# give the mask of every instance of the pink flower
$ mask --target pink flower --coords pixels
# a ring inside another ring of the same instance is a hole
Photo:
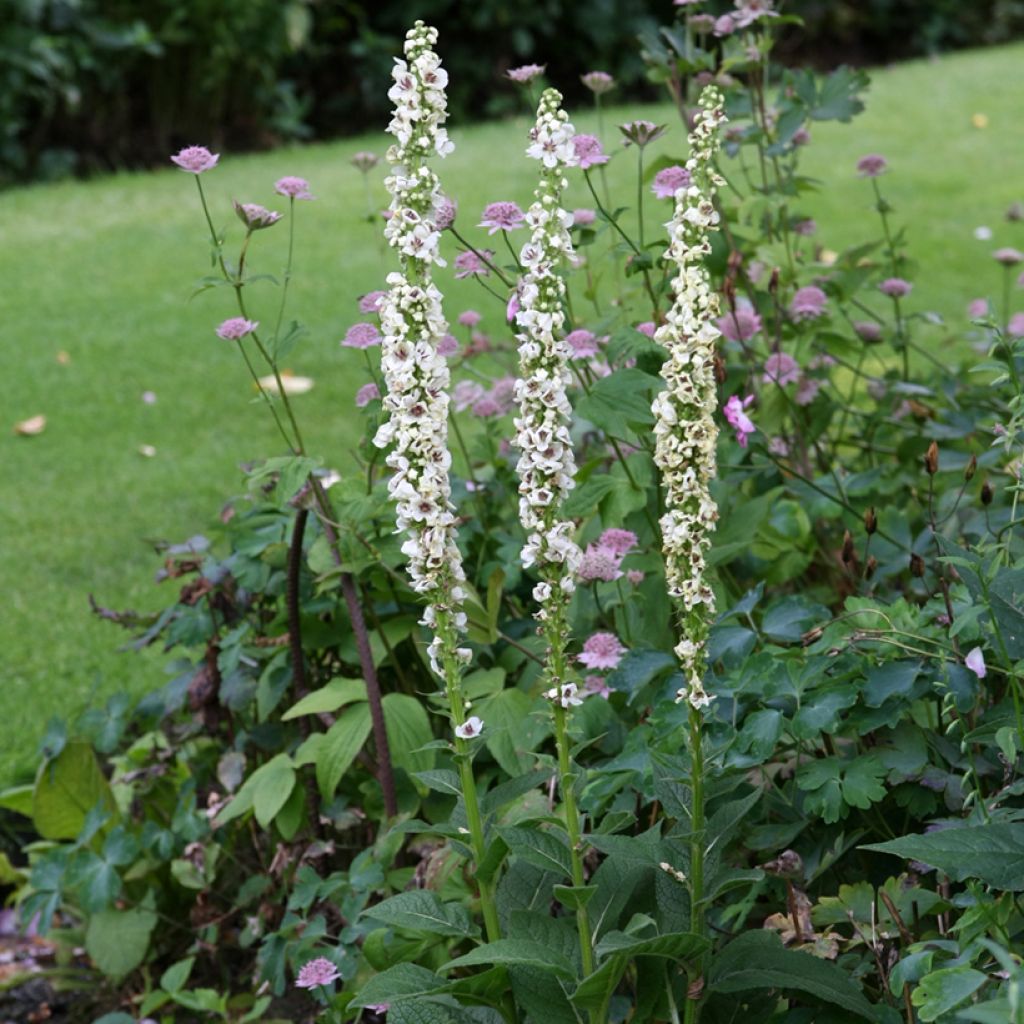
[[[335,965],[325,957],[319,957],[302,965],[295,983],[298,988],[310,989],[330,984],[340,978],[340,973]]]
[[[466,740],[474,738],[481,734],[484,724],[483,720],[475,716],[471,716],[461,725],[456,727],[454,731],[456,736],[461,739]]]
[[[822,386],[822,382],[816,378],[804,377],[801,380],[794,394],[794,400],[797,405],[804,406],[811,404]]]
[[[597,354],[598,350],[597,337],[591,332],[584,329],[577,329],[567,335],[565,340],[573,350],[573,358],[588,358]]]
[[[993,258],[998,262],[1005,266],[1014,266],[1024,261],[1024,254],[1012,247],[1004,247],[993,252]]]
[[[435,210],[435,225],[438,231],[444,231],[449,229],[453,224],[457,215],[457,203],[453,200],[446,196],[442,196]]]
[[[736,25],[734,18],[729,14],[725,14],[715,19],[714,26],[714,35],[717,37],[722,37],[730,35],[735,31]]]
[[[601,546],[609,548],[619,556],[624,556],[638,545],[638,537],[633,531],[618,528],[607,528],[600,536],[597,543]]]
[[[355,404],[357,408],[363,408],[368,405],[371,401],[378,399],[381,395],[378,385],[374,382],[370,382],[360,387],[355,396]]]
[[[578,208],[573,211],[573,222],[574,226],[584,227],[593,224],[596,218],[596,214],[594,210],[586,208]]]
[[[546,65],[529,64],[510,69],[506,72],[506,76],[513,81],[520,84],[527,84],[531,82],[536,78],[543,74],[546,69]]]
[[[578,134],[573,137],[573,144],[580,168],[585,170],[593,166],[607,163],[609,158],[603,151],[600,141],[596,136],[587,134]]]
[[[882,336],[882,330],[880,325],[874,322],[858,321],[853,324],[854,329],[858,336],[864,341],[868,343],[874,343],[880,341]]]
[[[817,225],[815,220],[809,218],[797,221],[793,225],[793,229],[796,234],[803,237],[809,237],[814,235],[817,230]]]
[[[623,574],[619,568],[623,557],[612,548],[599,544],[589,544],[584,552],[578,571],[578,579],[587,582],[598,580],[610,582],[621,578]]]
[[[697,13],[687,17],[687,24],[694,33],[705,34],[712,32],[714,29],[716,19],[713,15],[704,13]]]
[[[275,182],[274,189],[279,194],[295,200],[314,200],[314,196],[309,191],[309,185],[306,179],[294,176],[285,176]]]
[[[893,277],[886,279],[880,283],[878,287],[884,294],[894,298],[899,298],[907,296],[911,292],[913,285],[905,280],[900,278]]]
[[[577,656],[577,660],[588,668],[595,669],[615,669],[619,664],[626,650],[614,634],[607,632],[599,632],[590,636],[584,644],[582,653]]]
[[[437,351],[440,356],[447,357],[455,355],[459,350],[459,342],[452,334],[447,333],[439,339],[437,346]]]
[[[863,177],[875,177],[879,176],[887,170],[887,161],[883,156],[876,154],[870,154],[864,156],[858,160],[856,167],[858,174]]]
[[[256,330],[259,325],[258,322],[252,321],[242,317],[234,317],[224,321],[216,328],[216,334],[221,338],[227,340],[237,340]]]
[[[1015,338],[1024,337],[1024,312],[1018,312],[1011,317],[1008,323],[1007,332],[1010,336]]]
[[[811,137],[809,131],[806,127],[801,126],[793,134],[791,138],[792,145],[797,146],[801,146],[809,144]]]
[[[677,165],[673,165],[662,170],[656,174],[652,184],[652,190],[657,198],[665,199],[672,198],[678,190],[689,186],[691,181],[690,172],[685,168]]]
[[[461,325],[466,326],[471,328],[476,326],[480,322],[482,318],[480,313],[474,310],[466,310],[458,315],[457,322]]]
[[[253,231],[268,228],[280,220],[282,215],[275,211],[271,211],[259,204],[251,203],[239,203],[236,199],[233,203],[236,214],[249,231]]]
[[[811,285],[798,289],[794,295],[789,307],[790,316],[795,320],[815,319],[823,314],[827,298],[823,290],[816,286]]]
[[[524,220],[524,214],[518,204],[508,201],[502,201],[489,204],[484,209],[479,227],[485,227],[489,228],[488,234],[492,235],[500,230],[513,230],[523,226]]]
[[[365,174],[371,170],[378,164],[379,160],[378,156],[372,152],[368,151],[359,151],[352,156],[351,162],[354,167]]]
[[[648,337],[653,338],[656,331],[656,323],[649,321],[637,325],[636,330],[640,333]]]
[[[783,352],[778,352],[770,355],[765,362],[765,371],[762,379],[764,383],[776,383],[781,386],[785,386],[798,380],[800,376],[800,367],[796,360],[788,354]]]
[[[625,137],[627,144],[632,143],[642,148],[663,136],[666,130],[665,126],[659,126],[645,119],[638,119],[619,126],[619,130]]]
[[[379,312],[381,307],[381,303],[387,292],[377,290],[367,293],[359,298],[358,305],[359,311],[363,313],[372,313]]]
[[[604,677],[597,675],[587,675],[584,680],[584,692],[588,694],[599,696],[605,700],[609,699],[611,691]]]
[[[717,318],[716,325],[724,337],[733,342],[748,341],[762,330],[762,322],[760,317],[749,303],[744,302],[737,305],[735,310]]]
[[[218,164],[219,154],[212,154],[207,148],[200,146],[190,146],[183,149],[169,159],[184,171],[198,175],[212,168]]]
[[[382,335],[374,324],[366,322],[361,322],[351,326],[347,331],[345,336],[341,343],[342,347],[349,347],[359,349],[365,349],[381,343]]]
[[[454,260],[455,274],[455,279],[463,279],[474,275],[489,276],[490,270],[475,252],[471,250],[458,253]],[[489,260],[494,256],[494,252],[490,250],[481,250],[482,255]]]
[[[737,28],[747,28],[759,19],[769,17],[779,17],[778,12],[772,10],[772,0],[737,0],[737,7],[733,15]]]
[[[768,451],[780,457],[785,457],[789,455],[790,450],[789,445],[783,437],[775,436],[768,441]]]
[[[594,70],[580,76],[582,83],[596,95],[601,95],[608,92],[614,88],[616,83],[612,75],[606,72],[598,70]]]
[[[980,679],[985,678],[987,671],[982,651],[980,647],[976,647],[969,652],[965,658],[965,665],[971,671]]]
[[[456,411],[460,412],[470,407],[485,394],[485,390],[481,384],[475,381],[464,380],[457,383],[452,392],[452,401]]]
[[[645,579],[645,574],[642,570],[627,570],[626,576],[628,581],[634,586],[638,586]]]
[[[744,410],[752,404],[755,396],[749,395],[742,400],[734,394],[728,400],[723,408],[723,415],[735,432],[737,443],[743,448],[747,447],[747,435],[755,432],[756,428]]]
[[[983,298],[978,298],[971,301],[967,307],[968,316],[972,318],[979,318],[984,317],[988,314],[989,310],[988,300]]]

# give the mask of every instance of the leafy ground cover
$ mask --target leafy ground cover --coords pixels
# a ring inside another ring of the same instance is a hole
[[[47,718],[56,708],[68,713],[123,687],[139,693],[164,679],[160,658],[116,655],[117,634],[89,613],[87,594],[108,606],[156,607],[165,602],[151,581],[157,564],[148,539],[179,539],[210,524],[226,495],[241,487],[238,464],[277,449],[272,427],[254,407],[235,354],[211,332],[225,312],[222,296],[208,293],[189,301],[197,259],[207,246],[195,218],[191,183],[172,169],[162,172],[19,190],[0,195],[3,348],[11,378],[5,409],[0,525],[6,541],[1,573],[6,599],[0,629],[5,665],[1,702],[4,738],[0,782],[25,774]],[[834,249],[861,239],[870,199],[852,169],[864,152],[884,152],[893,168],[886,192],[904,222],[911,223],[910,248],[919,265],[915,297],[962,328],[977,266],[994,246],[971,238],[979,224],[999,231],[1002,211],[1020,196],[1024,130],[1016,113],[1024,47],[1012,46],[901,66],[874,74],[866,113],[852,125],[815,126],[803,167],[830,187],[805,203],[820,225],[822,243]],[[357,315],[350,298],[380,285],[382,263],[375,225],[366,224],[364,182],[348,161],[360,149],[384,150],[379,136],[228,161],[210,181],[211,198],[223,221],[231,197],[269,202],[272,180],[288,172],[308,177],[320,201],[301,211],[306,224],[293,293],[312,334],[289,360],[294,371],[314,378],[316,388],[299,399],[313,445],[343,468],[359,428],[352,405],[360,354],[338,348],[337,341]],[[524,117],[514,129],[506,123],[454,131],[457,150],[446,164],[446,180],[461,201],[462,224],[472,224],[487,201],[528,198],[534,170],[519,158]],[[680,150],[683,138],[669,107],[628,111],[674,126],[661,151]],[[451,311],[492,301],[469,281],[448,292]],[[46,432],[31,439],[11,435],[12,422],[40,413],[48,417]],[[283,233],[262,246],[262,270],[277,272],[287,243]],[[632,168],[619,159],[610,168],[611,182],[626,181]],[[947,332],[936,326],[928,336],[941,354]],[[374,177],[374,205],[384,205],[379,172]],[[626,117],[626,111],[606,111],[607,125]],[[250,194],[253,181],[266,181],[263,195]],[[590,206],[582,187],[569,200]],[[595,129],[592,118],[576,116],[580,128]],[[157,449],[151,458],[139,453],[145,444]]]

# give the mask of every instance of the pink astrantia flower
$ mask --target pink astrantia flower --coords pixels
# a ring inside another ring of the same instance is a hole
[[[899,298],[907,296],[911,292],[913,285],[905,280],[896,277],[883,280],[878,287],[884,294],[894,298]]]
[[[790,140],[793,146],[801,146],[809,144],[811,139],[810,133],[807,128],[802,126],[794,132]]]
[[[249,231],[253,231],[268,228],[281,219],[282,215],[278,212],[270,210],[260,204],[250,203],[240,203],[236,199],[233,204],[236,214]]]
[[[728,399],[723,408],[723,414],[726,420],[735,432],[736,440],[740,447],[747,448],[747,435],[755,432],[756,427],[744,411],[754,402],[754,395],[749,395],[741,400],[738,396],[734,395]]]
[[[296,200],[314,200],[314,196],[310,193],[308,181],[304,178],[293,176],[285,176],[275,181],[274,190],[281,195]]]
[[[855,331],[860,338],[867,343],[874,343],[880,341],[882,336],[882,329],[880,325],[874,322],[866,321],[856,321],[853,325]]]
[[[736,10],[733,15],[737,28],[745,28],[762,18],[779,17],[778,13],[772,9],[773,0],[737,0]]]
[[[627,570],[626,576],[628,580],[633,586],[637,586],[642,583],[645,577],[645,573],[640,570]]]
[[[1024,312],[1018,312],[1013,315],[1008,322],[1007,333],[1011,336],[1017,338],[1024,337]]]
[[[638,545],[638,537],[633,531],[617,528],[608,528],[599,536],[598,545],[610,548],[618,555],[624,556]]]
[[[330,984],[339,979],[341,975],[336,966],[330,961],[323,957],[319,957],[304,964],[300,970],[295,984],[297,988],[310,989]]]
[[[585,134],[576,134],[572,140],[573,146],[581,169],[586,170],[593,166],[607,163],[609,158],[603,151],[600,140],[595,135]]]
[[[536,78],[543,74],[546,69],[546,65],[529,64],[510,69],[506,72],[506,76],[511,80],[519,84],[527,84],[531,82]]]
[[[355,404],[357,408],[363,408],[368,405],[371,401],[378,399],[381,395],[378,385],[374,382],[370,382],[360,387],[355,396]]]
[[[463,279],[474,275],[483,276],[489,276],[490,272],[488,267],[474,251],[468,250],[458,254],[454,259],[455,279]],[[480,250],[481,254],[489,261],[494,255],[492,250]]]
[[[442,196],[435,209],[435,225],[438,231],[444,231],[450,229],[456,219],[458,207],[456,202],[447,196]]]
[[[471,716],[461,725],[456,727],[454,731],[456,736],[461,739],[466,740],[474,738],[480,735],[484,726],[483,720],[476,716]]]
[[[224,321],[216,328],[216,334],[221,338],[227,340],[237,340],[256,330],[259,325],[258,322],[252,321],[242,317],[234,317]]]
[[[341,342],[341,346],[359,349],[365,349],[381,343],[382,336],[376,325],[366,322],[361,322],[353,325],[348,329],[344,338]]]
[[[619,568],[623,557],[612,548],[599,544],[589,544],[584,552],[577,575],[580,580],[587,582],[598,580],[609,582],[619,579],[624,575]]]
[[[470,309],[464,311],[458,315],[457,322],[461,325],[472,328],[479,324],[482,318],[479,312]]]
[[[596,95],[601,95],[608,92],[614,88],[616,83],[612,75],[606,72],[598,70],[594,70],[580,76],[584,85]]]
[[[450,333],[446,333],[439,340],[437,344],[437,350],[438,354],[444,357],[449,357],[455,355],[459,350],[459,344],[458,339]]]
[[[819,287],[811,285],[797,290],[790,304],[789,309],[790,314],[794,320],[800,320],[815,319],[823,314],[827,298],[825,292]]]
[[[794,222],[793,229],[796,234],[803,237],[809,237],[814,235],[817,231],[817,225],[815,219],[807,218]]]
[[[485,394],[485,389],[478,381],[464,380],[457,383],[452,392],[452,400],[455,410],[459,412],[469,408]]]
[[[694,33],[705,34],[712,32],[714,29],[716,19],[713,15],[704,13],[698,13],[687,17],[687,24]]]
[[[965,658],[965,665],[971,671],[980,679],[986,677],[987,671],[982,651],[980,647],[976,647],[969,652]]]
[[[584,692],[600,697],[606,700],[609,699],[611,691],[604,677],[597,675],[587,675],[584,679]]]
[[[858,174],[863,177],[875,177],[879,176],[886,171],[888,165],[886,160],[883,156],[876,154],[868,154],[859,159],[856,166]]]
[[[363,313],[372,313],[380,311],[381,302],[387,293],[379,290],[367,293],[359,298],[358,305],[359,311]]]
[[[652,339],[656,331],[656,323],[649,321],[637,325],[636,330],[640,333]]]
[[[782,387],[795,382],[800,378],[800,367],[796,360],[786,352],[773,353],[766,359],[764,368],[763,383],[776,383]]]
[[[742,300],[734,310],[716,319],[716,325],[724,337],[733,342],[748,341],[762,330],[762,322],[760,316],[748,302]]]
[[[571,332],[564,338],[573,351],[573,358],[588,358],[596,355],[598,351],[597,337],[590,331],[583,329],[578,329]]]
[[[365,174],[374,168],[379,162],[379,158],[375,153],[368,151],[358,151],[352,156],[351,161],[352,165]]]
[[[198,175],[216,166],[219,159],[219,154],[212,154],[207,148],[200,146],[190,146],[183,149],[169,159],[184,171]]]
[[[989,307],[988,300],[983,298],[978,298],[973,300],[968,304],[967,311],[969,317],[974,318],[980,318],[986,316],[989,311]]]
[[[524,225],[524,213],[517,203],[508,201],[499,201],[487,205],[484,209],[479,227],[487,227],[491,235],[500,230],[514,230]]]
[[[794,394],[794,400],[797,405],[804,406],[811,404],[822,386],[822,382],[816,378],[804,377],[801,380]]]
[[[714,26],[714,36],[719,37],[728,36],[734,32],[736,27],[735,19],[729,14],[725,14],[715,19]]]
[[[596,214],[594,210],[587,208],[580,208],[573,210],[572,214],[573,218],[573,226],[584,227],[593,224],[596,218]]]
[[[666,126],[659,126],[645,119],[638,119],[634,121],[618,126],[626,140],[626,144],[634,144],[642,148],[660,138],[665,134]]]
[[[599,632],[590,636],[584,644],[582,653],[577,656],[577,660],[588,668],[595,669],[614,669],[619,665],[626,650],[614,634],[607,632]]]
[[[993,258],[998,262],[1006,266],[1015,266],[1024,261],[1024,253],[1012,247],[1003,247],[993,252]]]
[[[672,199],[678,190],[689,186],[691,181],[690,172],[685,168],[677,165],[673,165],[662,170],[656,174],[652,184],[652,190],[658,199]]]

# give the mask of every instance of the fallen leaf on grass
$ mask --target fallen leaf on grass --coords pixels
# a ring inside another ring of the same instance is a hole
[[[281,384],[286,395],[297,395],[306,393],[314,387],[314,379],[307,377],[294,375],[288,371],[282,371],[281,376]],[[279,394],[280,390],[276,379],[272,374],[258,379],[260,386],[270,394]]]
[[[47,423],[46,417],[40,414],[18,422],[14,425],[14,431],[17,435],[24,436],[34,436],[40,434],[45,430]]]

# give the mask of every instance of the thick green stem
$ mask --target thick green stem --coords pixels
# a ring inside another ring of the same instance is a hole
[[[704,801],[704,763],[702,733],[702,712],[691,706],[689,710],[689,724],[691,755],[691,820],[689,885],[691,902],[690,915],[691,931],[703,937],[706,931],[704,889],[705,812]],[[700,1001],[688,995],[685,1006],[684,1019],[687,1024],[696,1024],[700,1015]],[[704,973],[704,958],[700,957],[693,981],[702,980]]]

